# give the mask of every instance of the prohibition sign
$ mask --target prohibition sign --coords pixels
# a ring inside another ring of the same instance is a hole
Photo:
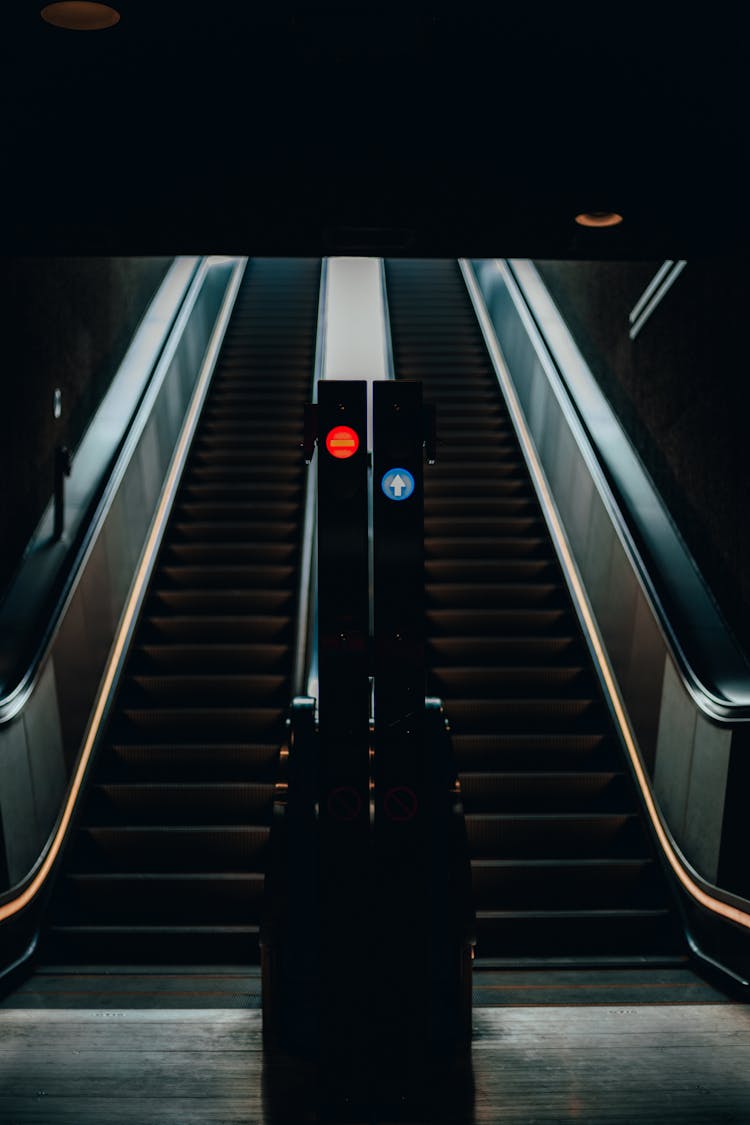
[[[416,793],[410,788],[406,786],[396,786],[388,790],[384,796],[383,805],[386,817],[393,822],[404,823],[413,819],[417,813],[418,803]]]
[[[333,819],[343,822],[350,822],[356,820],[362,808],[362,802],[359,792],[352,786],[339,786],[329,793],[327,804],[329,814]]]

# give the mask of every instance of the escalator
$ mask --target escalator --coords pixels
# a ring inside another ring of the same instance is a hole
[[[444,699],[459,767],[471,856],[477,923],[477,957],[496,964],[664,962],[684,959],[684,938],[626,757],[608,712],[457,262],[418,262],[388,261],[386,278],[396,377],[423,381],[425,400],[437,406],[438,463],[425,472],[425,520],[428,692]]]
[[[320,262],[258,259],[248,263],[110,717],[73,831],[41,940],[40,961],[50,963],[257,963],[258,929],[276,768],[290,696],[305,470],[300,453],[304,404],[310,397],[315,352]]]

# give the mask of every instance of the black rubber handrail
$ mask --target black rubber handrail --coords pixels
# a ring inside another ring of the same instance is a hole
[[[159,338],[151,349],[148,368],[130,412],[122,421],[122,428],[101,466],[87,504],[71,537],[66,542],[53,532],[54,545],[50,548],[55,554],[43,568],[36,565],[34,557],[23,559],[0,604],[0,630],[3,625],[3,611],[17,612],[24,618],[22,628],[14,630],[15,636],[7,651],[0,650],[0,725],[13,719],[21,710],[32,689],[98,525],[99,513],[107,507],[113,487],[112,472],[127,442],[129,434],[170,339],[171,332],[191,290],[192,284],[200,268],[201,258],[183,259],[183,267],[177,280],[172,282],[171,305],[168,311],[160,308],[159,318],[163,325]],[[170,280],[169,275],[153,300],[159,300]],[[61,513],[56,509],[51,518],[56,525]]]

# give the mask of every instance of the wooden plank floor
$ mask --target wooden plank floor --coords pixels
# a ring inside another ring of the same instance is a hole
[[[109,993],[102,987],[100,1007],[59,1007],[19,1006],[18,992],[0,1007],[0,1121],[5,1125],[94,1125],[193,1125],[313,1125],[325,1119],[315,1108],[313,1076],[297,1063],[263,1062],[260,1012],[256,1007],[186,1007],[192,987],[179,989],[176,975],[169,1007],[115,1006],[121,982]],[[439,1097],[433,1110],[417,1119],[457,1125],[528,1125],[532,1123],[697,1123],[750,1122],[750,1007],[719,996],[691,1004],[683,991],[679,1003],[627,1002],[633,995],[619,980],[622,1003],[482,1006],[476,1010],[468,1108],[458,1111],[459,1100]],[[398,1115],[354,1115],[348,1120],[387,1123]],[[231,997],[239,994],[230,980],[223,986]],[[206,992],[216,992],[217,983],[208,981]]]

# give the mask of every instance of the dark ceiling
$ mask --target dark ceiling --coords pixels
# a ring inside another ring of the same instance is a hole
[[[43,23],[38,0],[7,0],[3,7],[3,253],[162,254],[193,252],[272,254],[362,253],[590,258],[735,257],[747,245],[747,61],[744,32],[720,6],[534,4],[416,3],[243,2],[236,0],[119,0],[119,26],[103,32],[70,32]],[[576,211],[619,210],[626,220],[616,229],[586,232],[572,222]]]

